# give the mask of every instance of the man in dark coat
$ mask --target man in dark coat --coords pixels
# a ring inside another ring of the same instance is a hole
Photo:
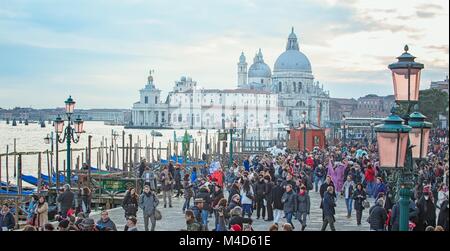
[[[375,231],[384,231],[385,228],[384,228],[387,217],[387,213],[383,206],[384,206],[384,200],[380,198],[380,199],[377,200],[375,205],[369,210],[369,218],[370,230]]]
[[[266,221],[273,221],[273,196],[272,192],[274,185],[272,181],[270,176],[266,176],[264,177],[265,187],[265,196],[267,211],[268,217]]]
[[[426,226],[431,226],[435,227],[436,225],[436,208],[431,198],[430,197],[430,192],[424,190],[423,194],[422,196],[417,203],[417,205],[419,212],[416,226],[415,230],[418,231],[425,231]]]
[[[72,192],[69,184],[65,184],[64,187],[64,192],[59,195],[57,199],[57,202],[59,202],[61,206],[61,216],[66,219],[68,210],[72,208],[73,206],[74,197],[74,193]]]
[[[9,205],[5,203],[5,204],[2,205],[2,209],[0,212],[0,231],[4,231],[13,230],[15,226],[15,220],[13,214],[10,212]]]
[[[278,183],[272,190],[273,207],[274,211],[274,224],[278,224],[279,221],[282,215],[283,209],[282,197],[284,193],[284,189],[282,185],[282,179],[278,179]]]
[[[265,183],[262,175],[261,175],[257,178],[258,180],[255,185],[255,189],[257,213],[257,219],[259,219],[261,214],[261,208],[262,210],[262,215],[263,219],[265,218],[265,214],[266,212],[264,204],[265,192],[266,185]]]
[[[449,202],[450,201],[446,200],[441,204],[441,206],[438,218],[438,225],[443,227],[445,231],[449,231]]]
[[[329,224],[332,231],[335,231],[335,227],[334,225],[335,219],[334,214],[335,216],[335,208],[336,204],[335,201],[335,197],[333,196],[334,192],[334,188],[332,186],[328,186],[327,190],[324,194],[322,202],[323,218],[323,224],[321,230],[321,231],[325,231],[327,227],[328,223]]]
[[[286,216],[286,221],[291,224],[293,229],[294,229],[294,224],[292,223],[292,219],[293,215],[297,210],[297,196],[295,192],[293,191],[292,187],[289,183],[286,187],[286,191],[283,195],[282,197],[283,209]]]

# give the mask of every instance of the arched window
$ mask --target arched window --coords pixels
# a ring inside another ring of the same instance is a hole
[[[182,122],[182,114],[179,114],[178,117],[178,122]]]
[[[278,92],[282,92],[282,82],[279,82],[278,85]]]
[[[302,88],[302,82],[299,82],[298,85],[298,87],[299,93]]]
[[[295,82],[293,82],[293,92],[296,93],[297,91],[297,86]]]

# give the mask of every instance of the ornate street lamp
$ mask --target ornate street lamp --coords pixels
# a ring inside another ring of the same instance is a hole
[[[380,160],[380,167],[385,168],[402,168],[404,167],[408,137],[408,133],[411,131],[411,127],[403,124],[404,120],[397,115],[391,113],[391,115],[385,119],[384,118],[384,123],[376,126],[375,130],[377,133],[377,138]]]
[[[419,160],[423,159],[427,156],[429,140],[430,131],[433,124],[425,121],[426,117],[418,111],[414,111],[409,117],[410,117],[408,124],[412,129],[409,134],[409,138],[411,143],[414,147],[412,149],[412,157]]]
[[[67,162],[66,173],[66,183],[70,185],[71,177],[71,143],[79,143],[80,136],[83,132],[84,121],[79,117],[73,121],[71,117],[74,112],[75,105],[75,101],[70,96],[65,102],[65,106],[67,118],[67,126],[64,130],[65,121],[58,115],[54,123],[57,139],[56,146],[58,150],[58,142],[61,143],[67,142],[67,157],[66,164]],[[58,158],[58,152],[57,155],[57,176],[56,178],[57,182],[57,186],[59,186],[59,181]],[[64,134],[62,138],[60,138],[60,134]],[[72,127],[72,122],[74,127]]]
[[[346,116],[344,115],[342,115],[342,119],[343,123],[342,127],[343,131],[343,141],[344,145],[346,144],[347,130],[348,126],[347,128],[346,120]]]
[[[397,57],[398,62],[391,64],[388,66],[392,73],[393,82],[395,98],[396,101],[418,101],[419,95],[420,75],[421,71],[424,67],[424,65],[420,63],[415,62],[415,57],[408,53],[409,48],[406,44],[404,50],[405,52],[401,56]]]
[[[414,61],[415,57],[408,53],[408,45],[404,47],[405,52],[397,58],[399,61],[388,66],[392,73],[395,98],[397,103],[406,103],[408,112],[401,115],[403,119],[392,113],[384,122],[384,124],[376,126],[380,163],[380,167],[390,168],[395,167],[394,171],[399,175],[394,175],[394,180],[395,184],[391,184],[391,188],[398,192],[400,210],[399,231],[408,231],[409,213],[409,207],[411,196],[411,190],[414,185],[414,168],[413,157],[421,158],[427,152],[429,132],[431,125],[424,121],[426,117],[416,111],[410,115],[410,110],[413,104],[417,103],[419,96],[420,74],[425,65]]]

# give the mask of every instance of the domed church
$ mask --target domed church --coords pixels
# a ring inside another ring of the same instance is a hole
[[[278,105],[282,110],[284,117],[284,121],[288,122],[290,126],[298,127],[303,121],[302,114],[306,112],[306,121],[317,126],[323,126],[325,121],[329,121],[329,92],[324,90],[314,78],[310,61],[305,54],[300,51],[298,40],[293,28],[288,37],[285,51],[276,59],[272,72],[270,68],[264,61],[261,49],[257,53],[254,58],[253,63],[247,70],[247,65],[246,58],[243,52],[240,54],[238,65],[238,89],[252,89],[269,91],[278,95]]]

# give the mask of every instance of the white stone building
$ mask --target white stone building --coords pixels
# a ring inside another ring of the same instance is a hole
[[[323,86],[320,86],[318,81],[314,81],[311,64],[308,58],[300,51],[297,37],[292,27],[292,31],[288,38],[286,49],[276,60],[272,73],[270,67],[264,62],[261,48],[256,55],[253,63],[247,71],[247,63],[244,53],[241,53],[238,64],[238,88],[264,90],[278,94],[278,104],[287,119],[288,124],[292,126],[297,126],[302,122],[301,113],[306,112],[308,121],[313,124],[323,126],[325,121],[329,121],[329,93],[324,91]],[[247,78],[244,77],[247,73]]]
[[[164,103],[161,99],[160,92],[155,86],[151,74],[148,78],[148,82],[144,89],[140,90],[140,101],[133,105],[132,120],[132,127],[202,128],[212,128],[219,129],[232,127],[241,128],[269,128],[276,124],[283,124],[291,126],[298,126],[302,121],[301,113],[306,112],[308,121],[313,124],[323,126],[325,121],[329,121],[329,93],[324,91],[314,79],[309,59],[300,51],[296,35],[292,29],[286,47],[286,51],[281,54],[275,62],[273,74],[270,68],[264,61],[261,48],[254,58],[253,63],[248,69],[245,54],[241,53],[237,67],[237,89],[223,89],[225,90],[199,88],[196,82],[190,78],[182,77],[180,81],[176,81],[173,90],[169,93]],[[232,119],[236,117],[236,124]]]

